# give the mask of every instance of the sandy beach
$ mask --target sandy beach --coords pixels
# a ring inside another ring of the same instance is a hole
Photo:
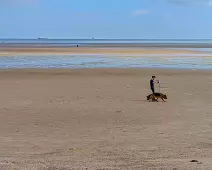
[[[53,0],[0,0],[0,166],[0,170],[212,170],[212,21],[212,0],[101,0]],[[152,98],[157,97],[163,97],[155,101],[146,100]],[[156,75],[155,88],[153,88],[152,80]]]
[[[0,169],[5,170],[15,169],[20,170],[54,170],[85,169],[89,170],[100,169],[119,169],[124,170],[137,169],[152,170],[156,169],[171,170],[204,170],[212,168],[212,114],[211,97],[212,75],[210,71],[159,70],[155,69],[72,69],[61,70],[25,69],[21,70],[0,70],[0,139]],[[154,103],[146,101],[146,95],[150,94],[149,85],[149,80],[152,75],[156,75],[161,82],[161,92],[167,94],[168,98],[167,103],[160,102]],[[195,160],[199,162],[189,162]]]
[[[6,56],[13,55],[45,55],[43,54],[53,55],[60,54],[58,55],[73,54],[105,54],[120,55],[125,54],[125,55],[146,54],[159,54],[157,55],[164,54],[199,54],[204,52],[201,52],[184,49],[180,49],[162,48],[135,48],[131,47],[125,48],[106,48],[82,47],[78,48],[74,47],[31,47],[23,46],[19,47],[7,46],[0,46],[0,56],[2,55]]]

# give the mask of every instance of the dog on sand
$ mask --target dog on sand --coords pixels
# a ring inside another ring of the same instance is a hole
[[[158,101],[159,98],[162,99],[163,102],[167,102],[163,99],[167,99],[167,96],[165,94],[159,93],[153,93],[155,94],[151,94],[147,96],[147,100],[150,101],[150,100],[155,101],[159,102]]]

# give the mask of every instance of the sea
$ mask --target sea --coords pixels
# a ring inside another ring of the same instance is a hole
[[[107,47],[118,47],[116,46],[125,47],[156,47],[162,47],[183,48],[203,48],[205,49],[212,48],[212,39],[54,39],[41,38],[37,39],[0,39],[0,46],[8,46],[6,45],[15,46],[45,46],[43,47],[50,46],[54,46],[52,47],[59,46],[64,46],[62,47],[68,46],[66,47],[74,46],[78,45],[84,47],[84,46]]]
[[[0,54],[0,69],[21,68],[157,68],[190,69],[194,70],[199,69],[203,69],[212,70],[212,39],[159,39],[161,40],[155,39],[52,39],[40,38],[38,39],[0,39],[0,48],[5,47],[52,47],[74,47],[78,45],[80,47],[113,48],[146,48],[173,49],[179,49],[195,51],[202,52],[197,54],[171,54],[157,55],[153,54],[139,55],[105,55],[101,54],[75,55],[42,55],[38,56],[30,55],[26,56],[14,55],[9,56],[5,53]]]

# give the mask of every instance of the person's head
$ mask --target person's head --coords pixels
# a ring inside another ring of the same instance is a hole
[[[152,76],[153,81],[156,77],[157,76]]]

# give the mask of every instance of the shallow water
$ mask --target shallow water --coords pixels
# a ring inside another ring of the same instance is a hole
[[[187,50],[194,51],[208,53],[206,52],[212,53],[212,48],[178,48],[178,50]],[[173,49],[175,49],[174,47]]]
[[[55,56],[49,55],[43,56],[0,56],[0,69],[11,68],[162,68],[185,69],[207,69],[212,70],[212,58],[207,56],[203,57],[200,56],[186,57],[182,55],[176,56],[164,55],[160,55],[158,58],[153,55],[149,55],[131,56],[123,56],[125,55],[120,56],[100,55],[53,55]]]
[[[13,46],[28,47],[72,47],[78,45],[82,47],[140,47],[138,48],[145,47],[154,47],[159,48],[163,47],[172,48],[194,48],[198,49],[205,48],[206,51],[208,47],[209,48],[212,48],[212,39],[154,39],[103,39],[0,39],[0,47],[9,47]]]

